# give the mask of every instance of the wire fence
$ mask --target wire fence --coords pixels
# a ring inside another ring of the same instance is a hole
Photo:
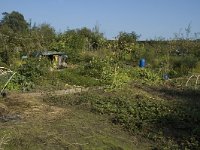
[[[200,80],[200,74],[194,74],[190,76],[187,81],[185,85],[187,86],[185,87],[190,87],[191,86],[195,88],[196,89],[200,88],[200,83],[199,78]]]
[[[200,74],[191,74],[193,75],[183,77],[177,78],[172,79],[172,82],[176,84],[177,87],[187,88],[192,89],[196,89],[200,90]]]

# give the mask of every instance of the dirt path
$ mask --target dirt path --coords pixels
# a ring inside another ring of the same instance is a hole
[[[62,115],[63,114],[67,112],[65,111],[69,111],[69,110],[61,108],[62,107],[52,106],[51,106],[43,102],[43,97],[49,95],[60,95],[71,94],[76,93],[85,92],[89,90],[89,88],[77,87],[72,87],[74,88],[64,89],[66,90],[48,91],[35,92],[25,93],[15,93],[15,92],[8,94],[7,98],[6,99],[6,105],[8,106],[7,110],[8,108],[9,115],[12,114],[20,113],[20,117],[23,119],[37,118],[52,119]]]
[[[50,120],[51,119],[55,118],[60,115],[61,115],[67,111],[68,110],[58,107],[54,106],[50,106],[42,102],[42,94],[40,93],[29,93],[31,94],[25,93],[21,94],[21,93],[16,94],[12,93],[14,94],[9,95],[6,100],[6,104],[9,110],[9,113],[12,114],[20,114],[20,116],[21,120],[25,121],[38,118],[45,119],[45,118]]]
[[[21,93],[21,95],[24,95],[34,97],[40,97],[45,95],[45,94],[60,95],[71,94],[76,93],[85,92],[89,90],[89,88],[77,87],[73,88],[71,88],[63,90],[49,91],[35,92],[25,93]]]
[[[42,98],[47,95],[63,95],[67,94],[78,93],[88,91],[88,88],[84,88],[80,87],[76,88],[63,90],[59,90],[50,92],[41,92],[23,93],[12,93],[7,97],[8,101],[9,104],[13,105],[17,103],[23,104],[25,108],[27,105],[27,109],[25,109],[24,114],[27,117],[31,115],[40,114],[46,114],[46,116],[51,117],[56,117],[56,115],[61,115],[59,114],[64,113],[65,110],[62,108],[54,106],[50,106],[42,101]]]

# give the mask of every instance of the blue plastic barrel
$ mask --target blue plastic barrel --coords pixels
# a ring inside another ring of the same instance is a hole
[[[140,58],[139,67],[144,68],[145,66],[146,61],[145,60],[143,57],[141,60]]]

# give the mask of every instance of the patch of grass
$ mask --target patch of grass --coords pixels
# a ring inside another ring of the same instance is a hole
[[[74,85],[89,87],[90,86],[97,86],[101,85],[100,81],[97,79],[93,77],[85,76],[81,75],[79,71],[79,69],[67,69],[63,70],[59,71],[61,72],[57,72],[58,74],[58,78],[62,80],[60,81],[62,81],[69,84]]]
[[[34,87],[33,85],[31,91],[47,91],[62,90],[68,88],[68,86],[79,86],[88,87],[99,86],[103,84],[97,79],[93,77],[85,76],[81,75],[77,69],[66,68],[66,69],[57,70],[50,72],[49,72],[48,76],[41,76],[34,80]]]

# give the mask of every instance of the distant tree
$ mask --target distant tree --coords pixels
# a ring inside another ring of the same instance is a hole
[[[88,40],[89,44],[88,48],[93,50],[97,50],[97,49],[102,47],[102,46],[105,41],[105,37],[104,39],[103,35],[104,34],[99,31],[99,27],[97,26],[95,26],[93,30],[89,29],[85,27],[81,29],[78,29],[77,32],[78,35],[84,37],[86,40],[87,42]]]
[[[34,26],[31,31],[32,36],[38,44],[39,45],[40,45],[42,49],[50,49],[51,47],[51,43],[55,40],[56,36],[55,30],[54,28],[49,25],[51,24],[42,23],[44,24],[42,24],[38,26]]]
[[[64,33],[64,36],[66,47],[71,50],[77,53],[78,51],[80,52],[81,50],[85,49],[85,39],[86,39],[83,35],[79,34],[77,29],[71,29],[73,30],[69,30]]]
[[[84,37],[90,39],[92,38],[92,34],[93,34],[91,30],[91,29],[84,27],[82,28],[77,30],[77,34],[79,34],[79,35]]]
[[[6,25],[4,25],[0,27],[0,44],[1,42],[0,51],[0,58],[2,62],[8,64],[12,64],[14,60],[13,58],[15,57],[18,52],[19,48],[21,45],[21,39],[18,38],[19,34],[18,33],[13,31],[11,28]]]
[[[2,13],[3,17],[3,18],[0,22],[0,27],[4,26],[8,26],[10,28],[15,32],[22,32],[27,30],[29,25],[28,24],[24,18],[24,16],[20,13],[16,11],[12,11],[11,13],[7,13],[7,12]]]
[[[93,49],[97,49],[96,50],[100,48],[102,48],[105,43],[105,41],[104,34],[100,32],[99,25],[98,24],[96,25],[95,26],[93,29],[92,44]]]
[[[118,36],[117,37],[118,57],[120,59],[125,59],[126,54],[130,54],[134,53],[136,47],[139,47],[136,44],[136,42],[139,37],[135,32],[128,33],[126,32],[120,32]]]
[[[122,50],[124,50],[127,44],[131,44],[136,42],[136,40],[140,37],[134,32],[129,33],[125,32],[120,32],[118,36],[117,35],[119,49]]]

